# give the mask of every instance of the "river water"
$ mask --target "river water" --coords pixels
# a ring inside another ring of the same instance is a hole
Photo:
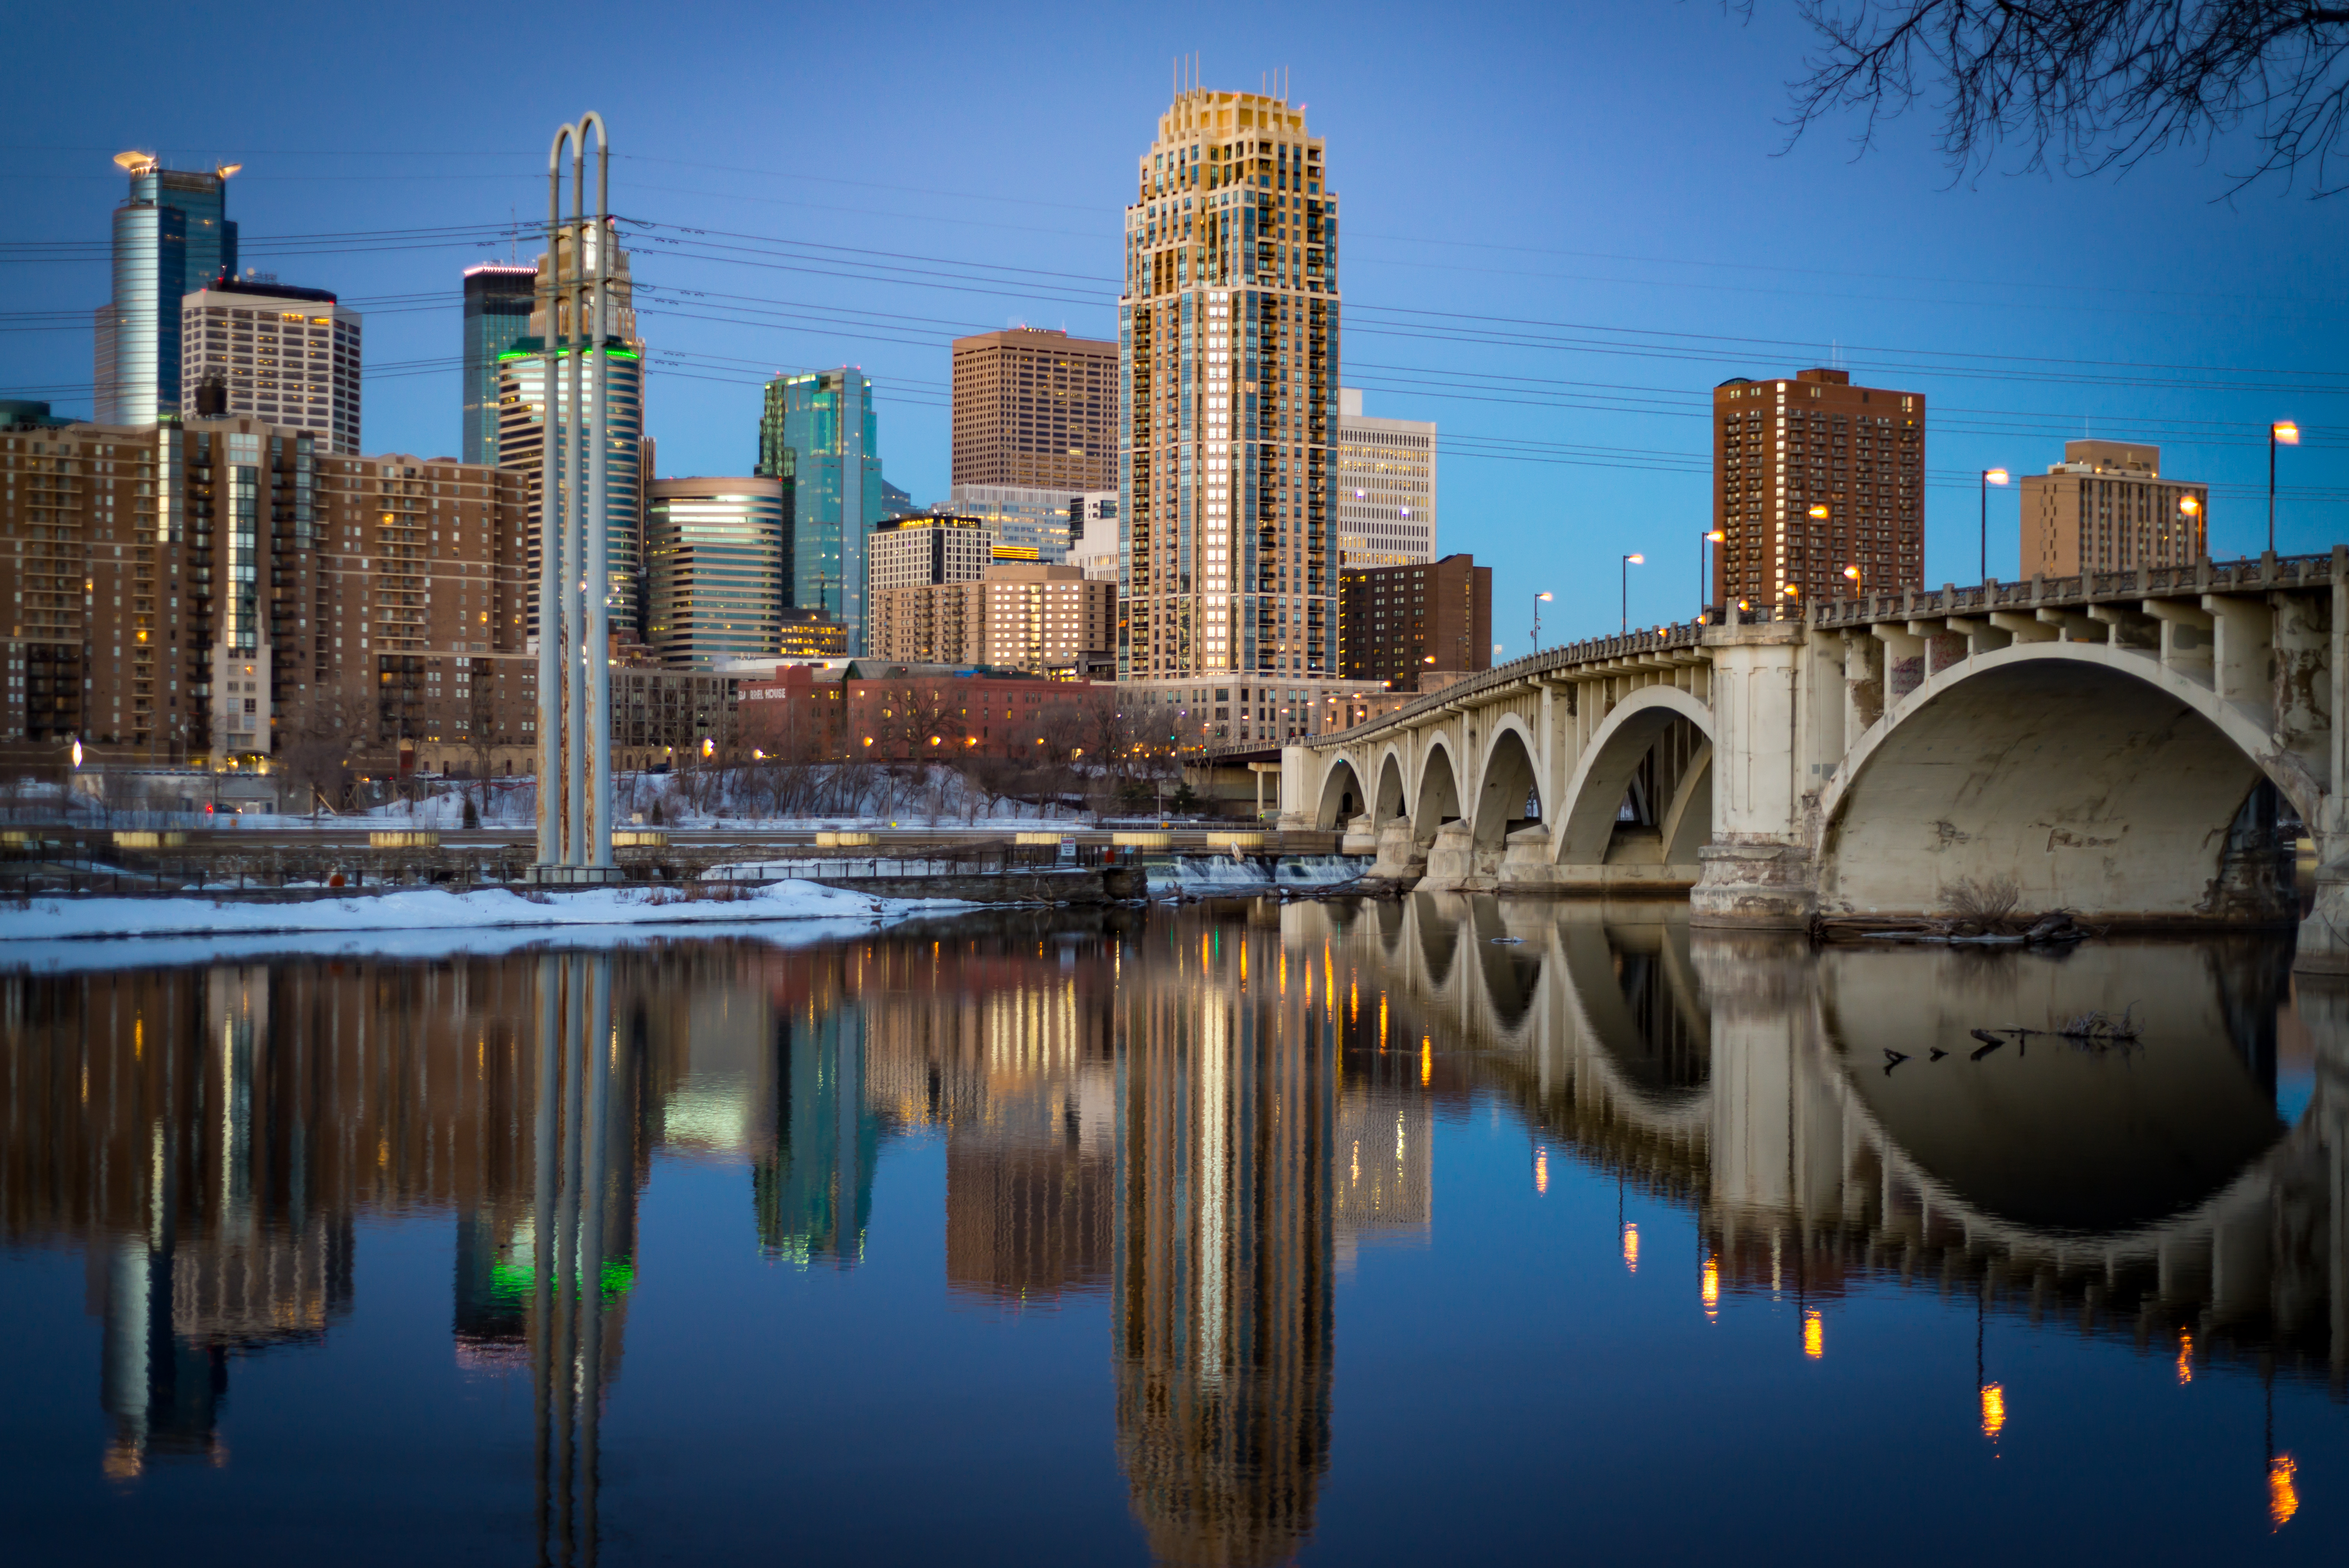
[[[1263,1563],[1453,1561],[2340,1563],[2349,1533],[2349,994],[2293,985],[2289,941],[2096,942],[2060,954],[1843,947],[1690,931],[1684,909],[1414,897],[976,916],[809,940],[786,929],[606,945],[327,955],[94,944],[0,972],[0,1326],[11,1352],[0,1455],[10,1561],[518,1563],[777,1561]],[[2099,1008],[2140,1027],[2133,1040],[2035,1034]]]

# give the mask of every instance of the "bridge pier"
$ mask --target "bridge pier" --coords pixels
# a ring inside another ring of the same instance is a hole
[[[1417,841],[1411,818],[1400,816],[1390,819],[1377,828],[1376,859],[1365,880],[1375,884],[1388,884],[1405,892],[1416,886],[1427,872],[1427,855]]]
[[[1692,923],[1700,926],[1798,929],[1807,926],[1817,906],[1811,815],[1816,795],[1806,792],[1818,726],[1806,722],[1805,669],[1806,631],[1798,623],[1708,628],[1704,644],[1713,658],[1713,830],[1711,841],[1699,850],[1700,878],[1691,893]],[[1832,685],[1839,719],[1845,685],[1839,668]]]

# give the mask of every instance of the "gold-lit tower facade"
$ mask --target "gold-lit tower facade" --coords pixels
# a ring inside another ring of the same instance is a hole
[[[1323,146],[1284,97],[1192,88],[1174,98],[1140,163],[1138,198],[1127,210],[1125,285],[1120,302],[1121,677],[1158,678],[1257,674],[1287,680],[1337,675],[1338,202],[1327,181]]]

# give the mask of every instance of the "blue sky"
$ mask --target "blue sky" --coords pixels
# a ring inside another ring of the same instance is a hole
[[[1991,173],[1953,182],[1923,117],[1900,121],[1862,159],[1836,125],[1785,152],[1785,89],[1808,43],[1785,0],[1761,0],[1750,22],[1711,4],[1640,1],[1594,7],[1191,6],[1178,19],[1132,7],[585,5],[551,43],[511,12],[450,5],[115,7],[104,39],[71,7],[31,8],[11,19],[12,55],[29,63],[0,106],[0,253],[16,300],[0,317],[0,396],[54,396],[65,412],[87,411],[91,345],[85,313],[107,295],[102,242],[122,184],[109,157],[135,146],[182,165],[242,160],[230,198],[253,265],[339,293],[368,315],[365,447],[431,455],[457,449],[460,270],[503,250],[427,233],[543,213],[543,149],[555,124],[594,107],[616,131],[615,207],[656,226],[635,249],[655,366],[647,417],[666,474],[746,472],[754,455],[759,380],[772,370],[856,362],[879,384],[886,471],[926,501],[947,486],[947,338],[1013,322],[1111,334],[1122,209],[1181,53],[1196,53],[1206,86],[1250,88],[1286,67],[1341,195],[1346,377],[1377,414],[1439,420],[1444,431],[1441,542],[1496,567],[1495,640],[1524,653],[1531,593],[1554,590],[1544,640],[1613,629],[1619,553],[1640,550],[1629,608],[1643,623],[1691,613],[1708,502],[1707,388],[1727,376],[1785,374],[1837,353],[1857,378],[1929,397],[1929,581],[1974,576],[1977,469],[2042,468],[2079,433],[2158,440],[2167,473],[2213,483],[2214,554],[2256,551],[2263,541],[2267,420],[2296,417],[2309,440],[2284,459],[2280,547],[2318,550],[2344,535],[2344,199],[2317,203],[2272,185],[2225,199],[2240,149],[2175,154],[2117,180]],[[1992,499],[1992,573],[2011,574],[2016,551],[2013,491]],[[70,260],[30,259],[27,242],[93,241]]]

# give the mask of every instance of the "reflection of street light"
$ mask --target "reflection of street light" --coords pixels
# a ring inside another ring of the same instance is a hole
[[[1993,485],[2002,487],[2008,484],[2010,476],[2006,469],[1992,468],[1981,471],[1981,540],[1980,581],[1987,583],[1987,489]]]
[[[1532,651],[1537,654],[1539,647],[1540,616],[1540,603],[1553,601],[1553,593],[1542,592],[1534,594],[1534,618],[1532,633]]]
[[[2275,533],[2274,520],[2276,484],[2276,449],[2281,445],[2298,446],[2300,439],[2300,430],[2295,421],[2287,419],[2272,423],[2270,431],[2270,461],[2267,552],[2272,553],[2275,548]]]
[[[1621,622],[1619,630],[1623,634],[1628,634],[1628,568],[1630,564],[1644,564],[1644,555],[1638,553],[1626,553],[1621,558]]]

